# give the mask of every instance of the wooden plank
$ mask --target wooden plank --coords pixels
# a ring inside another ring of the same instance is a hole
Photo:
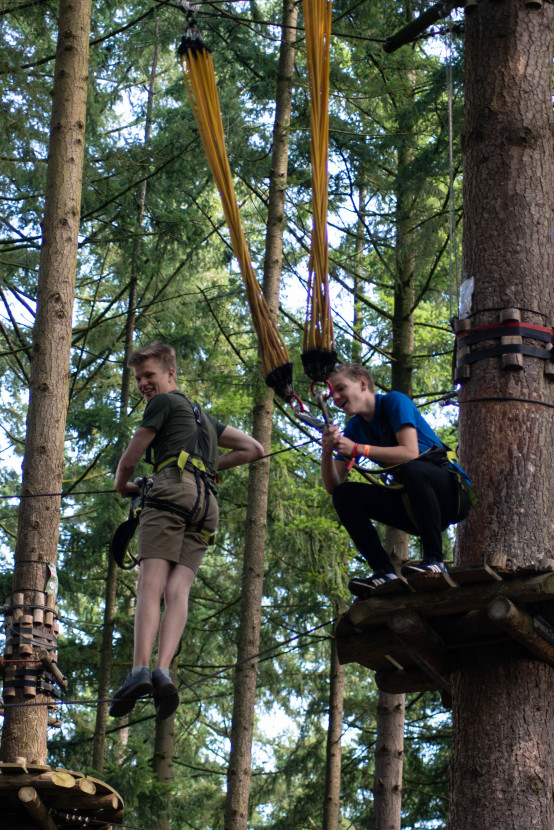
[[[343,664],[355,662],[370,668],[376,660],[383,660],[387,654],[403,648],[394,634],[388,627],[384,626],[378,629],[372,630],[370,636],[356,634],[336,639],[339,661]]]
[[[412,574],[405,576],[410,588],[415,592],[430,592],[438,590],[444,590],[448,588],[456,588],[457,584],[450,574],[438,573],[431,572],[424,574]]]
[[[412,590],[408,582],[403,576],[399,576],[399,578],[390,582],[387,582],[371,590],[371,595],[377,595],[381,596],[391,594],[408,593]]]
[[[487,563],[477,565],[448,568],[451,576],[458,585],[465,585],[486,582],[493,582],[502,581],[502,577]]]
[[[358,630],[363,631],[375,626],[382,625],[390,613],[402,609],[412,609],[418,611],[425,618],[430,617],[464,613],[472,610],[486,609],[497,596],[505,596],[517,603],[534,603],[554,600],[554,572],[537,576],[498,582],[458,587],[434,593],[393,595],[388,597],[373,597],[368,600],[356,602],[346,613],[349,620]]]

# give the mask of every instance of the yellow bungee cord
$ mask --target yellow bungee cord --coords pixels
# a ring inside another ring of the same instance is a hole
[[[179,49],[181,65],[196,122],[207,159],[220,196],[224,213],[230,233],[233,250],[240,266],[252,319],[258,338],[262,372],[266,383],[288,402],[294,396],[292,384],[292,367],[286,346],[280,334],[255,275],[243,230],[224,139],[224,133],[212,57],[192,19],[190,19],[184,33]]]
[[[304,328],[302,360],[306,374],[314,381],[325,381],[336,362],[329,291],[327,221],[328,197],[329,87],[331,21],[331,0],[304,0],[303,7],[311,106],[312,225],[312,240],[309,267],[308,303]]]

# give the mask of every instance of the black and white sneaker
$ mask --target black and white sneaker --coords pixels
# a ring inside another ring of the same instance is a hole
[[[348,589],[355,597],[364,598],[373,590],[387,583],[398,579],[397,573],[388,573],[384,571],[376,571],[370,578],[352,578],[348,583]]]
[[[447,574],[448,572],[443,562],[436,560],[425,560],[425,559],[420,562],[414,562],[408,563],[402,566],[402,574],[407,576],[414,575],[423,575],[431,573],[440,574]]]

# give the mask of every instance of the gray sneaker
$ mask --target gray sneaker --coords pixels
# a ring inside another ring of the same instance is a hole
[[[150,671],[148,668],[143,668],[139,671],[129,673],[120,687],[114,694],[109,711],[110,717],[121,717],[131,712],[135,704],[138,699],[152,693],[153,687]]]
[[[179,697],[178,690],[167,671],[159,668],[153,670],[152,679],[154,690],[154,698],[157,720],[163,720],[171,716],[177,709],[179,705]]]

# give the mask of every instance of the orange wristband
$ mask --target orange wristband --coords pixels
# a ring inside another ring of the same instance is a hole
[[[365,458],[369,458],[370,457],[371,445],[367,445],[366,443],[363,448],[363,455]]]

